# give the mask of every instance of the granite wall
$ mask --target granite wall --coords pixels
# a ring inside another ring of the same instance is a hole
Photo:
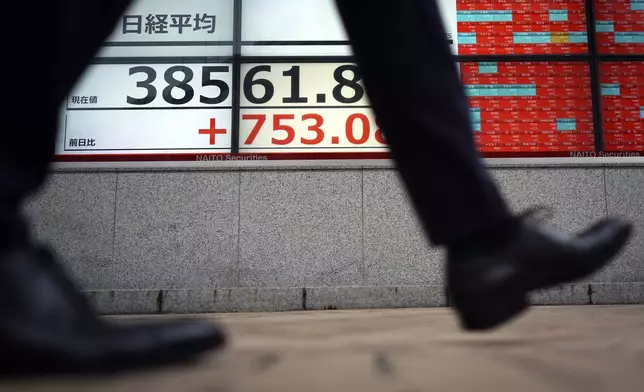
[[[311,170],[75,171],[54,172],[44,190],[25,206],[37,237],[53,246],[78,282],[103,313],[270,311],[388,307],[448,306],[443,285],[442,252],[428,247],[396,172],[389,168],[346,168]],[[588,280],[534,295],[534,304],[607,304],[644,302],[644,266],[641,262],[644,239],[641,229],[644,225],[644,170],[639,167],[504,167],[491,169],[511,205],[518,211],[534,205],[552,205],[556,212],[552,223],[567,230],[579,230],[609,213],[633,217],[638,229],[630,246],[612,265]]]

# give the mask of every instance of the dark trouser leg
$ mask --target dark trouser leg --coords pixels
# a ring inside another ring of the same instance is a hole
[[[59,109],[66,95],[76,82],[102,43],[112,32],[119,18],[129,4],[131,0],[41,0],[28,2],[22,1],[11,2],[12,13],[0,26],[0,32],[8,44],[8,50],[4,50],[0,68],[5,81],[2,102],[3,129],[0,150],[0,247],[26,240],[27,235],[22,222],[18,215],[20,201],[39,188],[45,179],[49,163],[53,155],[58,127]]]
[[[496,229],[512,220],[511,214],[481,161],[474,144],[466,96],[450,50],[438,8],[434,0],[336,0],[338,7],[354,49],[374,111],[382,127],[403,180],[432,242],[437,245],[450,245]]]
[[[3,54],[1,71],[5,81],[3,92],[3,139],[0,145],[0,292],[0,377],[58,374],[106,375],[193,360],[205,352],[223,346],[226,337],[214,324],[194,321],[115,326],[100,318],[94,313],[91,305],[47,249],[37,246],[19,246],[29,239],[18,214],[18,205],[28,195],[38,189],[46,176],[48,164],[53,153],[58,124],[58,111],[63,99],[113,28],[130,0],[41,0],[11,2],[11,14],[0,27],[0,32],[10,47]]]

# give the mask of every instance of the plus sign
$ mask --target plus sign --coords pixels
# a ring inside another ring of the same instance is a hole
[[[199,134],[205,135],[209,135],[210,137],[210,145],[215,145],[215,141],[216,135],[224,135],[228,132],[227,131],[226,129],[217,129],[216,126],[216,119],[212,118],[210,120],[210,128],[208,129],[201,129],[199,130]]]

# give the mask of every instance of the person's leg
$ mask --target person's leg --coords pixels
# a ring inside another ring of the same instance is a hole
[[[343,20],[374,111],[388,142],[394,159],[428,237],[434,245],[446,246],[448,253],[448,290],[466,328],[485,329],[500,325],[527,307],[527,292],[588,276],[603,266],[622,248],[630,234],[630,224],[619,220],[605,220],[581,235],[570,237],[549,229],[527,216],[517,217],[513,216],[484,166],[475,147],[466,96],[449,47],[436,0],[335,0]]]
[[[5,94],[3,108],[12,126],[5,126],[0,152],[3,157],[0,173],[3,180],[10,177],[14,180],[0,182],[0,196],[4,204],[13,206],[41,184],[45,177],[48,165],[54,152],[54,146],[58,125],[59,109],[66,95],[77,81],[103,42],[114,29],[119,18],[132,0],[99,1],[95,0],[51,0],[31,2],[12,2],[15,15],[29,15],[27,19],[20,17],[7,18],[0,26],[1,31],[10,46],[3,53],[2,69],[4,77],[9,81],[11,94]]]
[[[389,1],[348,1],[338,1],[376,116],[384,131],[401,176],[434,244],[445,245],[496,227],[504,228],[512,225],[513,219],[500,194],[480,160],[473,139],[467,100],[450,50],[437,6],[433,0]]]
[[[223,335],[215,325],[190,322],[144,325],[133,324],[119,327],[105,323],[94,313],[88,302],[49,252],[32,243],[24,219],[19,215],[20,203],[43,184],[54,151],[60,106],[103,42],[113,30],[131,0],[42,0],[33,2],[12,2],[12,14],[0,26],[0,32],[7,43],[0,66],[6,82],[2,92],[2,142],[0,148],[0,277],[0,374],[64,372],[100,372],[132,369],[181,361],[223,344]]]
[[[3,106],[3,141],[0,145],[0,154],[3,158],[0,162],[0,226],[4,235],[0,241],[13,243],[27,237],[25,229],[16,215],[20,201],[40,187],[43,182],[53,154],[58,128],[59,110],[66,95],[82,74],[104,40],[111,34],[119,18],[131,1],[127,0],[97,1],[75,0],[49,0],[51,1],[12,2],[13,15],[28,15],[27,19],[20,17],[10,17],[0,25],[0,30],[8,45],[8,50],[3,51],[2,73],[9,85],[8,91],[4,89]]]

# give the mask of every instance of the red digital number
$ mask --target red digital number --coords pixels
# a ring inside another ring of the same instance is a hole
[[[376,125],[378,128],[375,135],[376,141],[381,144],[387,144],[383,131],[380,129],[380,125],[377,119],[376,121]]]
[[[291,114],[276,114],[273,118],[273,131],[282,131],[286,132],[286,138],[282,139],[272,138],[272,143],[276,145],[287,145],[293,142],[295,138],[295,129],[290,126],[282,124],[282,120],[294,120],[295,116]]]
[[[351,143],[356,145],[360,145],[364,144],[368,141],[370,134],[371,129],[370,122],[366,115],[358,113],[359,114],[353,114],[347,119],[346,126],[346,134],[347,140]],[[360,138],[355,138],[355,131],[354,127],[356,120],[360,120],[362,124],[362,134]]]
[[[315,145],[321,143],[324,139],[325,134],[321,127],[324,121],[321,115],[315,114],[306,114],[302,116],[302,121],[315,120],[315,124],[308,127],[308,130],[314,132],[317,136],[313,139],[309,139],[301,138],[302,144],[309,145]]]
[[[245,143],[247,146],[253,143],[266,121],[266,114],[247,114],[242,116],[242,120],[255,120],[257,121]]]
[[[363,145],[367,143],[372,135],[372,126],[369,118],[366,114],[358,113],[350,115],[347,119],[345,125],[346,138],[352,145]],[[284,132],[285,136],[282,138],[273,137],[271,140],[273,145],[285,146],[294,142],[296,138],[296,126],[287,124],[284,122],[295,120],[296,116],[293,114],[274,114],[272,117],[273,132]],[[302,115],[301,120],[312,135],[308,137],[300,137],[302,145],[313,146],[318,145],[324,141],[326,136],[322,128],[324,124],[324,119],[320,114],[312,113]],[[251,120],[256,121],[244,145],[250,145],[254,143],[267,121],[268,114],[246,114],[242,116],[242,120]],[[378,143],[383,145],[387,144],[384,133],[380,128],[378,121],[374,122],[378,128],[373,135]],[[334,144],[337,144],[338,137],[333,137]]]

